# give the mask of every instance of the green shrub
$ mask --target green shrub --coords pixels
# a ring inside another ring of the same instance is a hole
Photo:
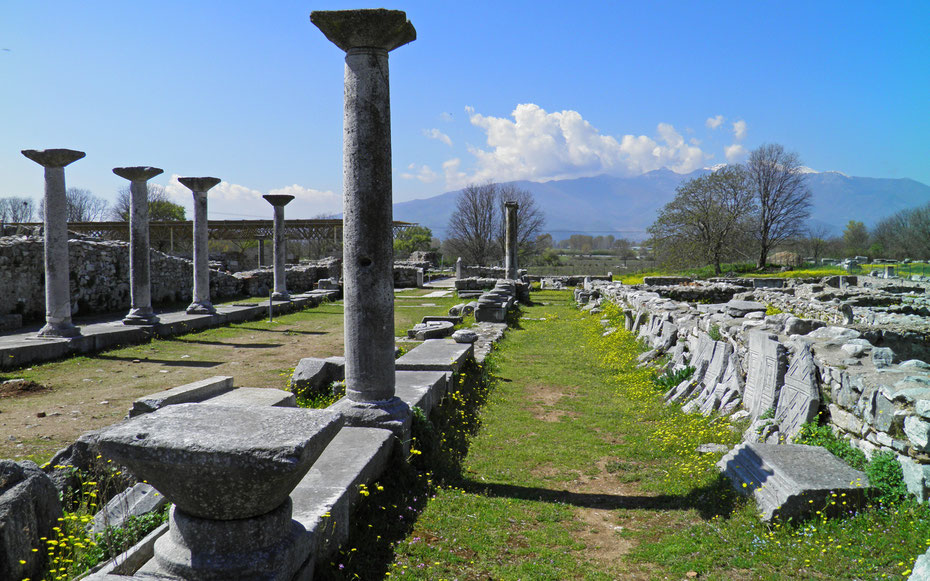
[[[695,370],[693,367],[689,366],[677,371],[670,371],[660,375],[656,375],[653,380],[656,386],[663,391],[667,391],[677,386],[692,376]]]
[[[716,323],[709,328],[708,334],[712,340],[717,341],[722,340],[722,336],[720,332],[720,327]]]
[[[867,459],[862,451],[852,446],[847,440],[837,437],[829,426],[811,422],[803,425],[795,439],[795,443],[818,446],[823,447],[848,464],[856,470],[864,470],[867,463]]]
[[[865,468],[865,472],[869,479],[870,483],[875,489],[874,495],[877,500],[884,504],[895,504],[907,498],[907,489],[903,479],[903,470],[895,454],[890,451],[881,451],[874,454]]]

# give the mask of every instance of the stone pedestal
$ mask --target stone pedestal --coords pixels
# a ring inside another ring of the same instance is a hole
[[[44,219],[44,234],[45,238],[44,251],[46,317],[46,324],[37,335],[41,337],[75,337],[81,334],[79,329],[72,323],[70,293],[70,274],[67,223],[68,214],[64,167],[86,156],[84,152],[67,149],[47,149],[45,150],[23,150],[22,155],[45,167]]]
[[[392,183],[388,52],[416,39],[416,31],[402,11],[378,10],[314,11],[310,20],[335,44],[345,52],[344,135],[344,267],[345,342],[347,409],[340,409],[352,424],[406,430],[409,425],[409,408],[395,396],[393,281]]]
[[[113,173],[130,181],[130,209],[129,218],[130,240],[130,283],[131,307],[129,312],[123,320],[124,325],[151,325],[157,323],[159,319],[154,313],[151,304],[150,252],[149,235],[149,217],[147,181],[164,172],[160,168],[138,166],[114,168]]]
[[[518,203],[508,200],[505,204],[505,278],[511,280],[516,280],[518,277],[517,255],[518,245],[518,236],[517,219]]]
[[[286,288],[286,244],[284,214],[284,207],[295,198],[291,195],[277,195],[269,194],[263,196],[274,208],[273,239],[273,287],[272,300],[290,300],[290,296]]]
[[[212,177],[180,177],[179,182],[192,191],[194,199],[193,244],[193,300],[186,310],[187,314],[214,314],[216,311],[210,299],[209,272],[208,225],[207,212],[207,191],[222,181],[218,178]]]
[[[154,566],[146,566],[153,575],[190,580],[253,579],[290,581],[309,555],[309,539],[301,531],[300,525],[291,519],[292,507],[289,495],[340,429],[343,420],[332,411],[273,407],[246,407],[180,403],[106,428],[98,436],[99,447],[108,458],[128,467],[139,480],[145,479],[175,505],[171,513],[168,533],[154,542]]]

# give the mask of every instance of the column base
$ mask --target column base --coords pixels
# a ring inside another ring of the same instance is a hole
[[[216,310],[212,303],[208,301],[203,301],[199,302],[195,301],[188,306],[186,310],[186,314],[215,314]]]
[[[153,325],[159,323],[159,318],[154,313],[151,307],[141,307],[139,308],[132,308],[128,314],[121,320],[124,325]]]
[[[411,435],[412,413],[408,405],[396,396],[388,400],[372,402],[357,402],[345,397],[331,405],[328,409],[342,414],[345,420],[345,425],[352,427],[371,427],[391,430],[402,442],[408,443]]]
[[[37,337],[55,337],[68,338],[81,336],[81,332],[79,328],[69,321],[65,322],[59,322],[55,323],[49,322],[37,333]]]
[[[154,544],[154,559],[159,571],[180,579],[202,581],[217,581],[233,579],[260,579],[264,581],[291,581],[309,553],[309,542],[300,524],[291,519],[292,504],[289,498],[285,504],[267,514],[252,518],[223,521],[195,517],[171,507],[168,533],[159,538]]]
[[[277,301],[290,301],[290,295],[288,291],[282,291],[280,292],[276,291],[271,294],[271,299]]]

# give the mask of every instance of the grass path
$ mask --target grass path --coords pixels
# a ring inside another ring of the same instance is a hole
[[[496,377],[486,401],[450,407],[444,412],[455,417],[444,425],[450,438],[471,441],[461,468],[442,475],[401,470],[364,494],[372,496],[355,519],[361,526],[331,563],[317,563],[319,579],[540,580],[590,579],[825,580],[906,579],[915,558],[930,546],[930,520],[926,506],[907,501],[889,507],[875,504],[837,519],[816,518],[802,523],[761,523],[753,504],[737,497],[713,466],[721,454],[701,455],[696,450],[700,443],[736,444],[743,429],[722,419],[683,414],[677,406],[664,406],[650,371],[634,367],[638,348],[630,336],[619,332],[604,339],[596,317],[581,314],[570,305],[570,292],[535,292],[535,304],[525,308],[518,328],[510,330],[492,358]]]

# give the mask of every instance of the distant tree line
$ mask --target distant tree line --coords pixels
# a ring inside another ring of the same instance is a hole
[[[88,190],[74,187],[66,189],[67,222],[94,222],[110,220],[117,221],[128,221],[130,206],[130,191],[128,187],[119,190],[115,204],[111,207],[105,199],[96,196]],[[44,198],[39,200],[38,208],[32,199],[21,197],[0,197],[0,223],[21,223],[44,219]],[[184,207],[171,201],[164,187],[156,184],[148,184],[149,220],[154,221],[182,221],[186,219]]]

